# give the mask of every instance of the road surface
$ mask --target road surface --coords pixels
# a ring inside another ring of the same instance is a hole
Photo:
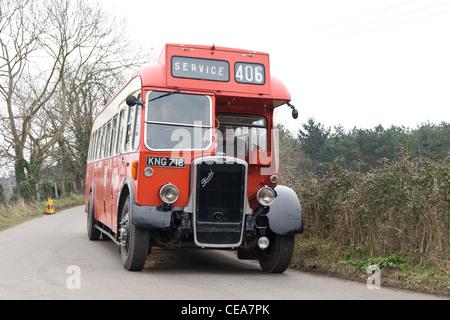
[[[292,270],[287,271],[283,274],[265,274],[255,262],[238,260],[233,252],[186,249],[170,250],[154,249],[143,272],[128,272],[123,269],[117,245],[108,240],[89,241],[86,234],[86,218],[83,207],[77,207],[32,220],[16,227],[0,232],[0,299],[62,299],[66,300],[91,299],[127,299],[190,300],[301,300],[354,299],[358,300],[425,299],[440,299],[439,297],[383,288],[379,290],[370,290],[363,284],[316,276]]]

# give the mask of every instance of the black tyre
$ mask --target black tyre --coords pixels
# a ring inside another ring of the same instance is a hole
[[[270,238],[270,246],[266,250],[262,250],[258,249],[258,257],[259,263],[262,269],[267,272],[272,273],[282,273],[288,268],[290,263],[292,259],[294,247],[295,240],[295,236],[284,236],[276,234],[271,234]]]
[[[149,250],[149,234],[148,230],[139,228],[132,224],[130,205],[131,207],[129,195],[123,207],[122,212],[119,232],[120,250],[121,257],[124,268],[129,271],[141,271],[145,264]]]
[[[88,203],[87,222],[87,233],[89,240],[90,240],[94,241],[99,240],[101,233],[95,226],[96,225],[96,221],[94,213],[94,196],[92,192],[91,192],[88,199]]]

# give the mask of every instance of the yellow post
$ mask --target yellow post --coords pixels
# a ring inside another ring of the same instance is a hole
[[[46,213],[49,214],[53,214],[54,212],[54,208],[53,201],[50,199],[48,199],[47,208]]]

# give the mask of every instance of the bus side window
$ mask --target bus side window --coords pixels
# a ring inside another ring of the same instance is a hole
[[[115,155],[115,150],[114,146],[116,145],[115,143],[117,138],[116,137],[117,133],[118,115],[115,115],[113,119],[112,127],[111,142],[109,146],[110,151],[110,155],[113,156]]]
[[[141,113],[141,109],[142,108],[138,107],[136,109],[136,115],[135,120],[133,133],[132,150],[137,150],[138,146],[139,146],[140,130]],[[140,99],[140,94],[138,97],[139,101]]]
[[[136,106],[132,106],[134,107],[129,107],[128,118],[126,129],[125,144],[125,151],[130,151],[131,147],[131,140],[133,132],[132,127],[134,116]]]
[[[110,157],[110,150],[111,132],[111,119],[107,124],[106,128],[105,137],[106,143],[105,141],[104,152],[104,158],[106,158]]]
[[[100,132],[98,129],[95,134],[95,140],[94,151],[94,155],[93,153],[94,160],[98,160],[98,144]]]
[[[116,154],[119,154],[123,152],[123,135],[125,124],[126,126],[125,119],[125,110],[123,110],[120,112],[119,119],[119,124],[118,126],[119,130],[117,139],[116,150]]]
[[[94,135],[92,133],[92,138],[90,138],[89,147],[88,155],[87,160],[88,163],[92,161],[91,154],[92,156],[93,142]]]
[[[106,133],[105,131],[106,125],[104,125],[101,129],[101,136],[100,147],[99,151],[100,155],[99,156],[100,160],[104,159],[104,149]]]
[[[93,141],[91,157],[92,161],[94,161],[98,158],[96,158],[97,142],[98,131],[95,131]]]
[[[96,160],[100,160],[101,158],[101,154],[100,152],[101,148],[102,132],[101,128],[99,128],[98,131],[97,138],[96,155]]]
[[[92,136],[92,144],[91,148],[93,149],[91,149],[90,160],[91,162],[95,161],[95,154],[96,140],[96,136],[97,132],[95,131]]]

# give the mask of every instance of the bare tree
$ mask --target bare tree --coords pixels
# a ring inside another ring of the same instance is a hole
[[[32,118],[37,111],[35,107],[26,108],[23,104],[17,104],[17,94],[20,90],[21,83],[26,77],[28,70],[28,62],[32,54],[38,50],[38,39],[43,31],[44,25],[40,23],[35,4],[27,0],[12,1],[8,0],[2,1],[2,13],[0,23],[0,94],[4,98],[6,105],[6,114],[2,119],[2,127],[6,129],[2,132],[7,146],[6,153],[13,156],[16,178],[18,182],[25,180],[24,169],[27,165],[24,156],[25,145]]]
[[[83,55],[89,59],[84,63],[80,59],[72,65],[74,71],[66,74],[66,80],[72,79],[70,93],[65,97],[66,101],[72,108],[73,115],[69,120],[62,135],[60,135],[52,157],[58,165],[59,170],[66,179],[77,181],[84,179],[91,127],[95,115],[113,96],[118,89],[123,85],[132,70],[151,60],[152,52],[147,52],[134,46],[123,36],[126,26],[110,18],[100,9],[96,8],[95,14],[97,18],[95,26],[97,30],[92,37],[88,47],[83,47]],[[95,28],[92,24],[89,29]],[[86,12],[86,7],[81,10]]]
[[[33,188],[39,179],[43,163],[59,142],[69,139],[64,133],[71,121],[74,126],[79,126],[72,121],[78,117],[82,101],[90,90],[101,91],[105,94],[110,90],[111,77],[118,77],[128,68],[144,62],[145,56],[138,51],[132,52],[126,49],[130,47],[119,33],[123,30],[117,28],[118,23],[107,16],[101,7],[89,5],[85,0],[49,0],[44,2],[35,0],[3,0],[0,24],[0,93],[6,103],[7,114],[1,118],[5,143],[1,150],[13,160],[17,184],[26,183]],[[92,121],[92,114],[85,121]],[[78,113],[74,119],[74,108]]]

